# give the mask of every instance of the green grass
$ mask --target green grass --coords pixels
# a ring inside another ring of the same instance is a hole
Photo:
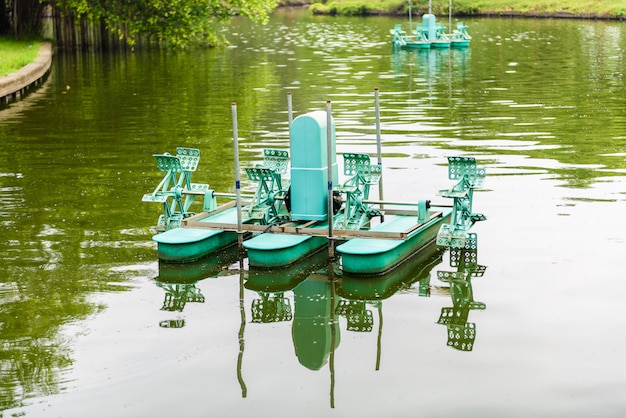
[[[40,41],[38,40],[16,40],[6,37],[0,37],[0,77],[5,76],[17,70],[31,62],[37,57],[39,51]]]
[[[407,5],[407,0],[330,0],[323,2],[315,2],[311,6],[311,12],[318,14],[343,15],[366,15],[376,13],[383,13],[388,14],[403,13]]]
[[[517,13],[534,15],[539,14],[569,14],[577,16],[588,17],[622,18],[626,16],[626,1],[621,0],[487,0],[453,0],[453,11],[457,14],[484,14]],[[314,13],[337,15],[363,15],[381,13],[387,14],[406,13],[407,5],[407,0],[314,0],[311,9]],[[449,0],[433,0],[433,14],[446,14],[448,10]],[[412,0],[412,8],[415,13],[425,13],[428,9],[428,0]]]
[[[617,17],[624,16],[626,9],[626,3],[622,0],[569,0],[565,1],[561,0],[457,0],[453,2],[454,7],[459,7],[471,9],[476,9],[482,12],[494,12],[499,13],[504,12],[539,13],[569,13],[582,16],[591,15],[602,17]]]

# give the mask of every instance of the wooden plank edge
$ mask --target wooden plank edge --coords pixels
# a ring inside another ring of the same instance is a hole
[[[182,223],[183,226],[189,226],[188,223],[192,223],[197,222],[208,217],[218,214],[227,210],[235,206],[236,206],[236,201],[231,201],[221,205],[214,211],[210,212],[201,212],[197,214],[183,220]]]

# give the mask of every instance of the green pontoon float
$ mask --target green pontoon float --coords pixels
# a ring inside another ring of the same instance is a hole
[[[363,275],[374,275],[381,274],[391,269],[409,257],[416,251],[434,241],[443,222],[449,221],[451,214],[451,207],[427,207],[427,202],[419,202],[423,206],[424,218],[397,215],[372,228],[371,232],[406,234],[406,238],[393,239],[389,238],[358,238],[352,239],[338,246],[337,251],[341,256],[342,270],[348,273]]]

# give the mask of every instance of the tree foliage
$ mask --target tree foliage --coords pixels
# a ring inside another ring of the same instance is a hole
[[[103,22],[109,30],[132,45],[138,38],[142,38],[175,46],[181,46],[193,43],[203,43],[209,45],[216,45],[223,41],[220,31],[221,25],[236,15],[245,16],[257,22],[264,23],[267,19],[269,14],[277,4],[277,0],[112,0],[53,0],[55,4],[64,16],[72,15],[80,17],[85,17],[94,22]]]

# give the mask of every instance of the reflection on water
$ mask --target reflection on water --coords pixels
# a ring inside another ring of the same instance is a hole
[[[266,292],[260,292],[259,295],[261,297],[252,301],[251,313],[252,317],[251,321],[254,323],[265,323],[276,322],[291,321],[293,317],[292,305],[290,299],[286,298],[283,292],[270,293]]]
[[[212,255],[208,258],[192,263],[169,263],[159,260],[159,274],[155,279],[156,285],[164,290],[164,298],[161,310],[168,312],[182,312],[188,303],[205,303],[205,297],[197,286],[198,281],[211,277],[216,277],[227,269],[239,256],[238,250],[232,246]],[[159,321],[159,326],[165,328],[181,328],[185,326],[185,320],[180,318]]]
[[[161,310],[182,313],[188,303],[204,303],[206,299],[197,285],[203,280],[226,279],[234,274],[239,276],[239,310],[241,319],[238,332],[239,346],[237,365],[237,377],[245,399],[249,389],[243,376],[248,374],[244,368],[246,328],[248,324],[264,326],[280,323],[291,323],[291,335],[295,356],[302,367],[312,371],[327,370],[330,376],[330,407],[335,408],[335,368],[342,365],[335,363],[335,352],[341,349],[342,338],[349,338],[344,333],[376,333],[376,351],[375,370],[380,370],[384,340],[383,336],[384,306],[387,300],[397,297],[427,298],[434,294],[440,297],[449,297],[453,306],[442,308],[438,323],[446,326],[448,338],[444,344],[460,351],[472,351],[476,337],[476,325],[468,320],[470,310],[484,310],[486,304],[474,301],[471,280],[484,274],[486,267],[477,263],[478,238],[476,233],[472,233],[464,249],[444,249],[432,243],[392,270],[382,275],[368,278],[344,274],[336,262],[328,264],[326,251],[321,251],[289,268],[279,269],[247,269],[244,257],[240,259],[235,248],[224,250],[217,258],[186,264],[160,263],[156,285],[164,290],[164,301]],[[185,325],[186,317],[160,321],[159,326],[166,328],[179,328]],[[445,258],[456,271],[434,271],[443,265]],[[435,285],[436,292],[432,292],[431,278],[434,274],[443,285]]]
[[[117,292],[129,289],[123,283],[127,277],[123,272],[110,270],[104,275],[98,269],[82,268],[75,270],[68,270],[62,263],[52,268],[43,268],[25,267],[7,272],[2,276],[4,281],[0,282],[0,373],[0,408],[33,393],[48,395],[58,392],[62,383],[62,371],[72,365],[72,339],[65,336],[62,331],[67,324],[86,319],[100,311],[102,307],[87,300],[85,296],[85,292]],[[93,281],[93,274],[100,274],[102,280]],[[68,282],[65,277],[71,277],[76,281]],[[23,280],[9,281],[19,276]]]
[[[519,165],[497,164],[508,170],[547,171],[562,179],[570,187],[588,187],[601,178],[624,172],[624,159],[615,158],[615,151],[623,148],[623,136],[620,132],[626,125],[624,114],[613,105],[625,99],[612,95],[617,85],[623,86],[623,71],[618,67],[623,60],[624,40],[616,26],[584,23],[579,27],[558,22],[548,22],[542,31],[522,30],[523,23],[503,20],[493,25],[498,33],[482,41],[481,49],[429,51],[398,51],[391,56],[392,78],[405,78],[409,89],[401,94],[408,95],[409,110],[404,118],[394,120],[411,120],[411,115],[418,115],[421,122],[415,124],[397,123],[390,126],[401,132],[421,128],[430,139],[438,142],[440,146],[466,150],[474,155],[507,156],[523,155]],[[576,48],[562,49],[559,40],[576,38],[585,33]],[[439,126],[445,127],[446,132],[429,134]]]
[[[477,240],[477,234],[471,232],[465,248],[450,248],[450,267],[456,267],[458,271],[438,271],[437,276],[440,281],[448,283],[450,295],[453,306],[442,308],[438,323],[446,326],[448,333],[448,346],[463,351],[472,351],[476,337],[476,325],[467,321],[471,310],[483,310],[487,307],[484,303],[474,301],[471,280],[476,277],[482,277],[487,266],[478,265],[477,260],[478,247]]]

